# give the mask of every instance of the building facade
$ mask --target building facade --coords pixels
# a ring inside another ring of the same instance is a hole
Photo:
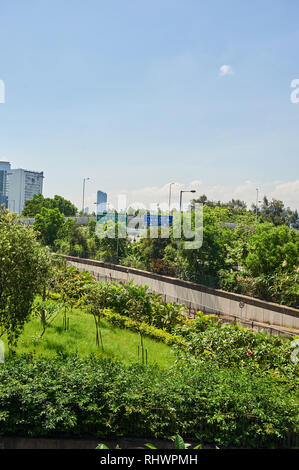
[[[9,162],[5,160],[0,160],[0,207],[2,204],[6,208],[8,208],[7,183],[7,175],[11,168],[11,166]]]
[[[100,191],[98,191],[97,194],[97,214],[104,213],[108,212],[107,211],[107,193]]]
[[[12,212],[19,214],[23,211],[26,200],[31,200],[35,194],[42,194],[43,188],[43,172],[38,172],[30,171],[22,169],[13,169],[8,172],[7,177],[7,185],[8,205],[8,209]]]

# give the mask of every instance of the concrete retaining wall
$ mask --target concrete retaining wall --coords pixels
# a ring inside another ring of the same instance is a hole
[[[185,303],[191,307],[213,313],[218,313],[240,317],[247,320],[261,322],[284,327],[299,329],[299,310],[249,297],[212,288],[182,280],[122,266],[113,265],[99,261],[76,258],[77,257],[64,256],[70,265],[74,266],[79,269],[93,273],[98,280],[108,280],[110,279],[127,282],[132,280],[136,285],[147,285],[151,291],[164,295],[165,300]],[[240,309],[240,302],[244,302],[244,308]]]

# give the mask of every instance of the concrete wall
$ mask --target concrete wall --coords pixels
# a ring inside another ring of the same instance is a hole
[[[98,280],[108,280],[110,279],[127,282],[132,280],[136,285],[148,285],[151,291],[159,293],[165,296],[165,300],[185,303],[191,307],[210,312],[225,314],[240,317],[247,320],[261,322],[279,326],[299,329],[299,310],[277,304],[264,301],[250,297],[240,295],[173,278],[122,266],[118,266],[93,260],[82,259],[68,256],[64,256],[70,265],[74,266],[79,269],[91,272],[96,276]],[[241,313],[240,302],[245,303]]]
[[[71,449],[95,449],[99,443],[103,443],[108,446],[109,449],[115,449],[118,444],[121,449],[146,449],[145,443],[149,442],[156,446],[159,449],[173,449],[173,442],[149,437],[139,438],[130,437],[112,438],[79,438],[39,438],[17,437],[0,437],[0,450],[17,449],[42,449],[46,450]],[[198,443],[188,439],[189,443],[195,445]],[[208,448],[211,446],[203,446]]]
[[[96,217],[88,216],[85,216],[81,217],[66,217],[66,219],[71,219],[76,221],[77,223],[77,225],[83,225],[87,226],[90,220],[95,220],[96,222]],[[26,225],[33,225],[35,219],[33,218],[20,218],[16,219],[16,222],[25,224]]]

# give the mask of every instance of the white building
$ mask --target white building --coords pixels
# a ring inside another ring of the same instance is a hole
[[[43,188],[43,172],[38,172],[30,171],[22,169],[12,169],[7,174],[7,185],[8,205],[8,209],[12,212],[19,214],[24,210],[25,201],[32,199],[35,194],[42,194]]]

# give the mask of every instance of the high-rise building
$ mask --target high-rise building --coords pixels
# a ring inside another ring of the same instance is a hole
[[[13,169],[8,172],[7,177],[7,185],[8,205],[8,209],[12,212],[19,214],[23,211],[26,200],[31,200],[35,194],[42,194],[43,186],[43,172],[38,172],[30,171],[22,169]]]
[[[11,166],[9,162],[5,159],[1,159],[0,162],[0,207],[2,204],[6,208],[8,208],[7,185],[7,175],[11,168]]]
[[[98,191],[97,194],[97,212],[98,214],[107,212],[107,193],[100,191]]]

